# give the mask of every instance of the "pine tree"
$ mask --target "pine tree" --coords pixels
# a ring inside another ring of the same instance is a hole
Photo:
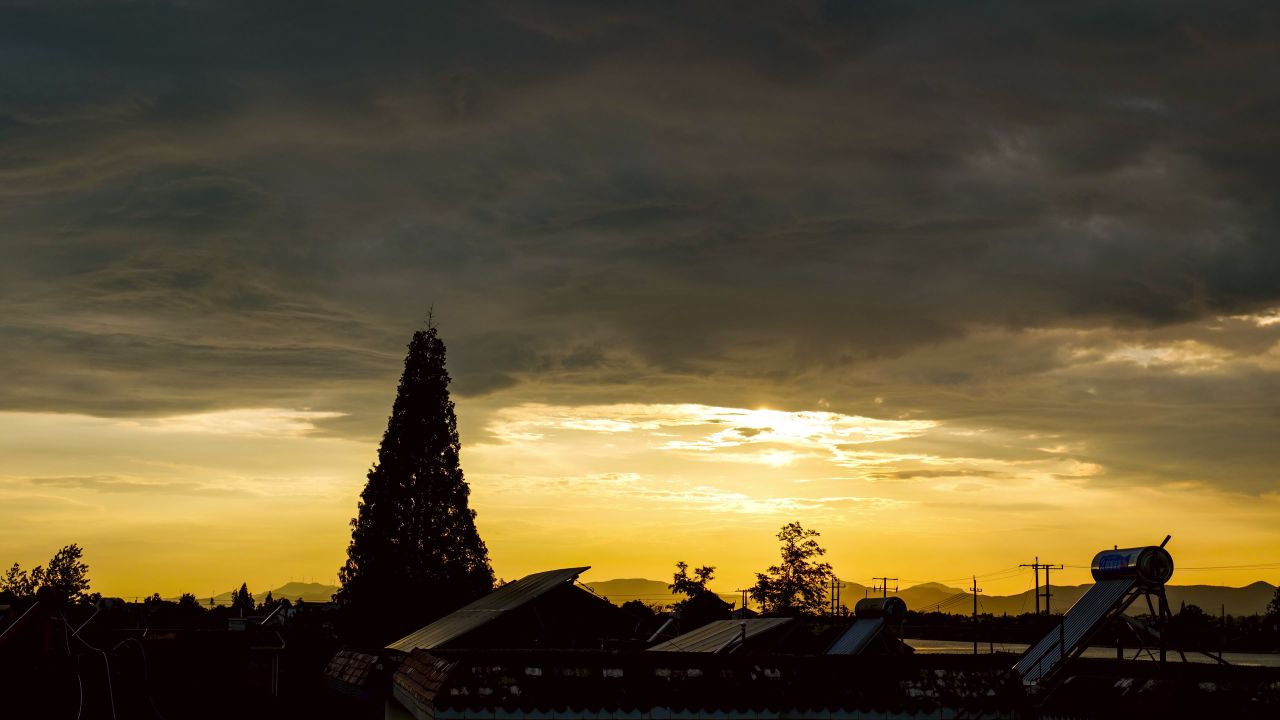
[[[469,490],[459,463],[460,446],[454,409],[448,390],[450,379],[445,367],[445,346],[430,322],[426,330],[417,331],[409,344],[404,370],[375,466],[369,471],[352,526],[353,530],[346,563],[339,573],[341,587],[335,597],[354,617],[365,635],[389,637],[438,617],[493,589],[494,580],[485,545],[479,536],[468,504]]]
[[[232,593],[232,597],[231,610],[238,613],[242,616],[252,613],[255,608],[255,602],[253,597],[247,587],[247,583],[242,583],[241,587]]]

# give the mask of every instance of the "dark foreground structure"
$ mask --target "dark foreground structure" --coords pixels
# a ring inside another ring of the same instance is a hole
[[[985,718],[1280,717],[1280,669],[1180,663],[1180,648],[1166,648],[1169,662],[1082,659],[1079,655],[1103,622],[1115,622],[1118,607],[1148,597],[1158,611],[1161,583],[1160,554],[1141,549],[1099,553],[1099,587],[1124,587],[1123,592],[1100,592],[1081,602],[1027,654],[935,655],[913,653],[902,639],[899,600],[859,603],[854,617],[737,618],[712,622],[657,641],[648,625],[575,583],[583,567],[549,571],[523,578],[382,648],[342,648],[334,631],[340,611],[325,604],[307,604],[280,624],[277,616],[243,617],[207,612],[185,626],[159,612],[163,603],[62,607],[37,602],[0,608],[0,718],[308,718],[385,718],[425,720],[593,718],[597,720],[842,720],[846,718]],[[1163,645],[1157,613],[1137,640]]]
[[[380,650],[339,652],[325,671],[329,686],[349,698],[361,698],[370,713],[391,720],[841,720],[847,718],[997,718],[1280,717],[1280,669],[1179,663],[1097,660],[1079,658],[1099,630],[1140,598],[1151,602],[1152,620],[1133,629],[1136,640],[1165,655],[1160,623],[1168,616],[1163,584],[1172,576],[1172,559],[1162,546],[1102,551],[1094,560],[1095,587],[1043,638],[1023,655],[917,655],[903,643],[897,630],[908,609],[896,598],[860,602],[852,619],[750,618],[719,620],[643,646],[624,639],[626,624],[573,582],[584,567],[531,575]]]
[[[714,718],[720,720],[774,718],[955,717],[953,711],[993,718],[1016,718],[1025,700],[1020,682],[1009,674],[1002,658],[933,656],[925,663],[916,658],[885,659],[848,656],[729,655],[669,652],[641,653],[520,651],[494,652],[414,651],[395,672],[387,719],[491,720],[496,718],[637,719]]]

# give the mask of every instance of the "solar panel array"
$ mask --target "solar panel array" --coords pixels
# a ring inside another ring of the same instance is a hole
[[[826,652],[827,655],[855,655],[861,653],[879,633],[885,625],[885,618],[866,618],[855,620],[849,627],[832,645]]]
[[[728,620],[714,621],[692,631],[649,648],[648,651],[671,652],[692,652],[713,653],[718,652],[730,645],[745,632],[746,640],[767,632],[789,622],[791,618],[755,618],[742,620]]]
[[[1060,663],[1091,636],[1097,627],[1134,587],[1138,582],[1137,576],[1100,580],[1074,604],[1063,618],[1062,625],[1047,634],[1021,657],[1014,667],[1022,676],[1025,685],[1037,684],[1056,669]]]

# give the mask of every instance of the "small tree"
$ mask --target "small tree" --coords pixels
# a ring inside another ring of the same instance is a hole
[[[777,537],[781,542],[781,563],[768,568],[767,573],[756,573],[757,581],[749,591],[752,598],[761,604],[765,612],[784,615],[814,613],[820,612],[824,606],[825,592],[833,573],[830,564],[816,561],[827,552],[818,543],[819,532],[805,529],[796,521],[782,527]]]
[[[178,601],[178,608],[184,611],[188,611],[192,612],[202,610],[201,606],[196,596],[192,593],[182,593]]]
[[[71,544],[60,549],[50,561],[48,567],[43,573],[42,586],[52,593],[60,600],[66,602],[78,602],[89,588],[89,581],[87,577],[88,567],[82,560],[82,550],[77,544]]]
[[[48,568],[37,566],[29,573],[23,570],[18,563],[14,563],[0,580],[0,591],[7,591],[18,597],[31,597],[40,592],[55,602],[78,602],[85,599],[89,584],[87,576],[88,565],[81,561],[82,551],[78,545],[72,544],[59,549],[49,563]]]
[[[667,586],[672,594],[682,594],[692,598],[708,590],[707,585],[713,578],[715,568],[711,566],[703,566],[694,570],[693,576],[688,575],[689,565],[683,561],[677,561],[676,570],[673,576],[673,582]]]
[[[233,593],[231,608],[233,612],[239,612],[242,616],[252,612],[255,608],[254,598],[247,588],[247,583],[242,583],[241,587]]]
[[[1280,587],[1276,587],[1270,600],[1267,605],[1263,614],[1260,618],[1255,618],[1258,624],[1259,629],[1269,633],[1273,633],[1280,632]],[[1272,643],[1280,643],[1280,635],[1275,635],[1272,640]]]

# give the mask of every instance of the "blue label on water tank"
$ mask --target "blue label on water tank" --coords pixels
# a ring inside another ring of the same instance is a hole
[[[1101,558],[1099,562],[1099,570],[1118,570],[1126,568],[1126,560],[1124,555],[1107,555]]]

